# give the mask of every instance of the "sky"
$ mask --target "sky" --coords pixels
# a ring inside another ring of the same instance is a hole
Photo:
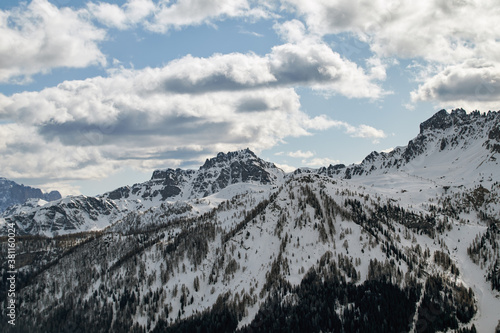
[[[0,5],[0,176],[46,190],[58,190],[64,195],[96,195],[123,186],[148,180],[155,169],[177,168],[195,169],[217,153],[249,148],[262,158],[273,162],[287,172],[296,168],[358,163],[372,151],[387,151],[406,144],[419,133],[419,124],[443,108],[487,111],[500,109],[500,9],[495,0],[354,1],[350,0],[142,0],[114,1],[48,0],[18,1],[3,0]]]

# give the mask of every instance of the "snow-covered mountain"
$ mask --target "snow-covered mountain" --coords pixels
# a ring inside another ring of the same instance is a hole
[[[156,170],[148,182],[114,190],[96,198],[72,197],[4,217],[3,223],[16,222],[19,229],[27,233],[51,236],[56,230],[62,237],[19,237],[16,244],[19,261],[19,317],[31,319],[16,327],[20,331],[66,332],[77,328],[86,332],[276,332],[446,332],[493,332],[500,321],[500,170],[498,164],[500,137],[500,112],[466,114],[462,109],[451,112],[441,111],[422,124],[416,138],[389,153],[371,153],[358,165],[339,165],[316,169],[301,169],[289,175],[247,150],[216,155],[197,170]],[[0,287],[0,301],[6,302],[5,287]],[[7,244],[2,242],[2,254],[7,253]]]
[[[226,153],[220,153],[215,157],[207,160],[197,171],[193,170],[170,169],[154,171],[150,181],[128,187],[122,187],[103,196],[114,200],[122,198],[144,200],[155,202],[159,202],[167,200],[174,201],[201,198],[218,192],[230,185],[240,183],[267,185],[280,183],[284,176],[284,172],[273,164],[260,159],[250,149]]]
[[[49,193],[43,193],[40,189],[22,185],[18,184],[15,182],[2,177],[0,177],[0,213],[7,209],[9,207],[14,205],[23,204],[30,199],[41,199],[46,201],[50,201],[59,199],[62,197],[58,191],[52,191]]]
[[[237,193],[261,192],[282,183],[285,176],[284,172],[273,164],[260,159],[249,149],[239,151],[219,154],[215,157],[207,160],[198,170],[167,169],[154,171],[150,180],[145,182],[123,187],[96,197],[74,196],[47,203],[42,202],[35,204],[31,203],[16,206],[4,213],[0,223],[16,223],[20,234],[42,235],[51,236],[78,232],[103,230],[130,214],[142,214],[145,210],[164,212],[164,208],[175,218],[188,215],[193,216],[213,208],[215,203],[233,196]],[[207,200],[199,200],[211,195],[215,197],[210,204]]]
[[[404,147],[397,147],[388,153],[380,152],[372,152],[359,164],[346,167],[342,165],[331,165],[318,171],[319,173],[348,179],[355,177],[376,174],[384,174],[402,172],[415,177],[426,177],[430,179],[438,180],[443,184],[454,185],[458,183],[470,185],[472,183],[498,176],[500,152],[500,115],[496,112],[481,113],[478,111],[468,114],[462,109],[457,109],[449,113],[445,110],[439,111],[432,117],[420,125],[420,133]]]

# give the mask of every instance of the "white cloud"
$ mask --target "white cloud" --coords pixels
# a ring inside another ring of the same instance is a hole
[[[305,28],[309,33],[322,36],[330,34],[348,33],[357,37],[360,42],[350,39],[337,47],[359,53],[365,42],[376,57],[368,60],[369,68],[368,72],[372,79],[384,80],[386,76],[384,62],[377,63],[378,59],[390,59],[394,57],[412,59],[418,71],[417,78],[426,80],[412,96],[414,101],[425,100],[452,107],[468,105],[486,108],[493,106],[489,98],[498,94],[489,92],[480,97],[476,96],[475,87],[483,84],[484,89],[497,89],[496,84],[499,80],[496,71],[500,63],[500,27],[497,23],[500,13],[500,8],[496,2],[491,0],[423,1],[387,1],[383,0],[365,1],[337,0],[332,1],[320,0],[303,1],[299,0],[284,0],[289,11],[294,11],[307,23]],[[496,70],[469,69],[471,61],[493,63]],[[449,80],[453,77],[460,81],[454,83]],[[466,79],[472,80],[467,85]],[[465,91],[464,87],[473,89]],[[463,98],[458,98],[461,93]]]
[[[328,124],[332,127],[340,128],[344,128],[346,134],[348,134],[352,137],[364,138],[371,139],[374,143],[378,143],[380,139],[387,137],[384,131],[364,124],[358,126],[354,126],[342,121],[332,120],[326,120]]]
[[[88,9],[97,20],[109,27],[113,27],[122,30],[132,28],[139,24],[151,31],[159,33],[165,33],[172,29],[180,29],[187,26],[194,26],[204,24],[214,25],[216,21],[221,21],[228,18],[241,18],[258,19],[276,17],[277,15],[272,13],[273,7],[259,1],[235,0],[178,0],[173,2],[168,0],[160,0],[156,2],[149,0],[128,0],[124,5],[118,5],[105,2],[91,3],[87,5]],[[256,36],[260,34],[252,33]]]
[[[289,173],[294,171],[298,168],[285,164],[282,164],[274,163],[277,167],[283,170],[284,172]]]
[[[348,125],[345,126],[346,130],[346,133],[351,134],[352,137],[367,138],[373,139],[375,141],[373,142],[378,142],[378,138],[379,139],[387,137],[383,130],[380,130],[370,126],[362,124],[361,126],[355,127]]]
[[[30,178],[36,180],[42,180],[47,183],[63,183],[67,180],[75,180],[103,178],[112,173],[119,166],[119,162],[104,158],[98,147],[70,146],[65,146],[56,138],[49,140],[39,133],[37,127],[21,124],[0,124],[0,153],[2,157],[0,161],[0,168],[4,176],[11,179],[22,178]]]
[[[470,110],[478,109],[485,110],[496,110],[500,108],[498,102],[500,99],[500,63],[472,59],[460,64],[447,67],[428,79],[410,94],[413,102],[424,101],[438,101],[442,107],[452,107],[461,106]]]
[[[312,158],[314,159],[306,160],[302,160],[302,163],[307,166],[312,167],[318,167],[327,166],[331,164],[333,165],[341,163],[339,162],[341,161],[328,158]]]
[[[39,92],[27,92],[6,96],[0,94],[0,118],[9,123],[1,125],[0,153],[2,157],[0,167],[4,176],[11,178],[24,178],[28,176],[53,182],[80,179],[96,179],[108,176],[125,164],[139,169],[172,166],[188,156],[192,160],[198,161],[219,151],[226,151],[249,147],[257,151],[270,148],[290,136],[295,137],[311,134],[315,121],[300,110],[299,97],[292,88],[284,87],[264,88],[236,91],[211,91],[198,94],[188,94],[170,91],[165,86],[171,69],[177,65],[176,61],[163,68],[136,70],[123,70],[115,72],[108,77],[97,77],[79,81],[66,81],[56,87],[45,89]],[[235,79],[245,83],[253,82],[252,74],[247,78],[236,75]]]
[[[467,1],[387,1],[383,0],[365,1],[335,0],[337,1],[313,0],[305,2],[298,0],[284,0],[304,18],[310,30],[321,35],[351,32],[359,36],[361,40],[369,43],[373,51],[380,56],[396,56],[408,58],[420,57],[425,59],[447,63],[454,61],[463,61],[472,57],[498,57],[500,45],[494,42],[500,35],[500,30],[496,23],[500,13],[500,9],[494,1],[485,0]]]
[[[331,50],[326,44],[312,41],[307,39],[299,43],[295,44],[290,43],[273,47],[272,52],[268,55],[270,70],[280,83],[285,84],[301,85],[308,86],[327,95],[340,94],[350,98],[371,98],[375,99],[383,97],[386,94],[380,86],[372,82],[372,78],[353,62],[343,58],[337,53]]]
[[[250,17],[255,19],[262,18],[268,18],[272,14],[263,6],[253,6],[246,0],[179,0],[173,3],[169,1],[160,1],[156,8],[154,18],[145,25],[152,31],[163,33],[172,28],[178,29],[184,26],[204,24],[211,23],[215,20],[222,20],[226,18],[245,17]]]
[[[342,59],[323,44],[303,45],[287,44],[273,48],[270,54],[263,56],[252,54],[216,54],[208,58],[184,57],[159,68],[147,68],[139,70],[120,68],[109,72],[109,77],[95,77],[84,80],[66,81],[57,86],[37,92],[25,92],[7,96],[0,94],[0,118],[14,124],[3,126],[2,134],[16,132],[0,146],[2,161],[0,167],[6,177],[19,178],[29,172],[34,176],[56,182],[61,179],[96,179],[110,174],[125,164],[139,169],[161,167],[184,160],[198,161],[217,152],[249,147],[257,151],[270,148],[290,137],[311,136],[311,131],[328,129],[333,127],[342,128],[351,136],[375,139],[384,137],[384,132],[365,125],[356,127],[330,119],[324,115],[311,117],[301,111],[299,97],[294,90],[294,86],[309,86],[333,93],[346,93],[350,97],[354,92],[348,90],[365,86],[370,88],[361,96],[372,97],[377,88],[369,82],[369,77],[353,64]],[[311,155],[305,151],[303,157]]]
[[[207,59],[188,55],[158,68],[130,69],[118,68],[108,71],[108,77],[95,77],[84,80],[66,81],[57,86],[33,92],[25,92],[7,96],[0,94],[0,138],[0,167],[5,177],[16,178],[30,177],[57,183],[67,180],[103,178],[116,171],[126,164],[133,168],[146,169],[169,166],[180,166],[181,161],[200,161],[216,152],[249,147],[256,151],[270,148],[290,137],[310,136],[313,131],[342,128],[351,136],[377,140],[385,136],[384,132],[365,125],[356,127],[321,115],[312,118],[302,111],[295,87],[309,87],[327,95],[339,94],[351,98],[381,98],[385,93],[373,80],[383,79],[379,69],[384,65],[376,59],[370,60],[368,74],[354,63],[342,57],[317,38],[301,38],[304,28],[298,20],[282,25],[289,42],[275,47],[265,56],[248,53],[215,54]],[[122,29],[153,19],[152,2],[148,0],[129,1],[121,7],[107,3],[91,4],[79,11],[67,8],[59,9],[44,0],[36,0],[22,10],[0,13],[11,17],[17,17],[20,25],[15,29],[5,24],[8,33],[28,33],[27,38],[36,41],[41,38],[36,32],[50,37],[45,45],[54,51],[59,44],[69,45],[80,54],[63,53],[64,59],[55,64],[58,55],[44,54],[39,45],[23,56],[36,58],[31,65],[36,69],[19,69],[15,74],[2,74],[8,79],[47,70],[55,66],[82,66],[106,62],[96,43],[105,38],[105,31],[97,29],[87,20],[89,10],[106,25]],[[166,28],[192,24],[206,23],[213,19],[249,14],[255,8],[242,1],[179,1],[173,4],[161,2],[162,10],[154,15],[154,22]],[[312,158],[312,152],[294,152],[298,158]],[[188,4],[195,6],[192,18],[187,18]],[[319,158],[307,163],[319,163]]]
[[[380,58],[376,57],[372,57],[366,60],[369,69],[370,77],[374,79],[375,80],[383,81],[385,80],[387,76],[386,71],[387,65],[383,63],[383,62]]]
[[[268,87],[294,87],[298,86],[309,87],[328,95],[340,94],[350,98],[380,98],[386,94],[380,86],[372,82],[372,78],[354,63],[341,57],[338,53],[332,51],[326,44],[305,41],[299,44],[293,44],[289,43],[273,47],[270,53],[264,56],[259,56],[251,53],[247,54],[236,53],[226,54],[216,54],[208,58],[197,58],[189,55],[172,62],[162,70],[163,88],[180,93],[194,93],[199,94],[211,91],[228,90],[234,91]]]
[[[59,9],[46,0],[33,0],[29,5],[23,4],[13,9],[4,11],[0,10],[0,62],[0,82],[22,82],[29,81],[32,75],[38,73],[45,73],[56,67],[73,67],[80,68],[92,65],[105,65],[106,60],[97,44],[105,39],[105,31],[97,28],[88,20],[85,10],[74,10],[70,8],[63,8]]]
[[[292,19],[294,20],[287,21],[283,23],[277,23],[273,26],[275,30],[282,39],[289,43],[299,43],[305,39],[306,37],[306,29],[303,23],[296,19]],[[306,38],[311,38],[309,36]]]
[[[291,157],[298,158],[309,158],[315,155],[314,154],[314,153],[310,151],[303,152],[300,150],[298,150],[294,152],[289,152],[287,155]]]
[[[155,4],[150,0],[129,0],[123,5],[121,7],[115,4],[111,4],[106,2],[99,2],[98,4],[92,3],[88,3],[87,6],[89,10],[97,20],[109,27],[114,27],[121,30],[127,29],[143,21],[155,11]]]

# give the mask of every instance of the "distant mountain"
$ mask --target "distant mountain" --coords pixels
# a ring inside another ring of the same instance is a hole
[[[39,189],[28,186],[20,185],[15,182],[2,177],[0,177],[0,213],[7,209],[9,207],[18,204],[23,204],[30,199],[41,199],[47,201],[51,201],[56,200],[61,198],[60,192],[56,191],[52,191],[49,193],[44,193]]]
[[[498,312],[500,308],[500,148],[500,112],[467,114],[461,109],[449,113],[443,110],[421,124],[419,134],[407,144],[388,153],[371,152],[360,164],[330,166],[317,169],[300,169],[288,174],[248,150],[217,154],[196,170],[167,169],[154,171],[150,180],[93,197],[80,196],[61,199],[41,206],[31,201],[0,217],[0,227],[5,235],[5,223],[15,223],[19,234],[30,235],[16,237],[17,299],[16,317],[31,319],[16,322],[17,332],[65,332],[77,330],[88,332],[445,332],[493,332],[500,327]],[[0,281],[0,314],[6,316],[8,273],[3,269]],[[0,267],[7,267],[8,249],[4,241],[0,256]],[[11,329],[5,321],[0,321],[0,331]]]

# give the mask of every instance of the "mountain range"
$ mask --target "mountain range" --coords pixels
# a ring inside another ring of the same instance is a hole
[[[40,189],[22,185],[18,184],[15,182],[2,177],[0,177],[0,213],[4,211],[11,206],[23,204],[27,201],[31,199],[40,199],[46,201],[50,201],[57,200],[61,198],[61,194],[57,191],[52,191],[48,193],[43,193]]]
[[[420,125],[420,132],[405,146],[397,147],[388,153],[371,152],[360,164],[327,166],[316,169],[299,169],[287,174],[272,163],[262,160],[249,149],[219,154],[205,162],[198,170],[167,169],[154,171],[150,180],[111,191],[95,197],[76,196],[12,207],[0,217],[0,229],[6,235],[6,225],[14,223],[17,231],[17,258],[19,285],[19,316],[33,319],[16,327],[17,331],[64,332],[79,329],[85,332],[272,332],[276,331],[299,332],[339,331],[352,332],[434,332],[438,331],[485,332],[500,330],[500,245],[500,112],[470,113],[458,108],[450,112],[442,110]],[[6,305],[7,298],[2,287],[0,299]],[[2,253],[7,253],[7,246],[2,242]]]

